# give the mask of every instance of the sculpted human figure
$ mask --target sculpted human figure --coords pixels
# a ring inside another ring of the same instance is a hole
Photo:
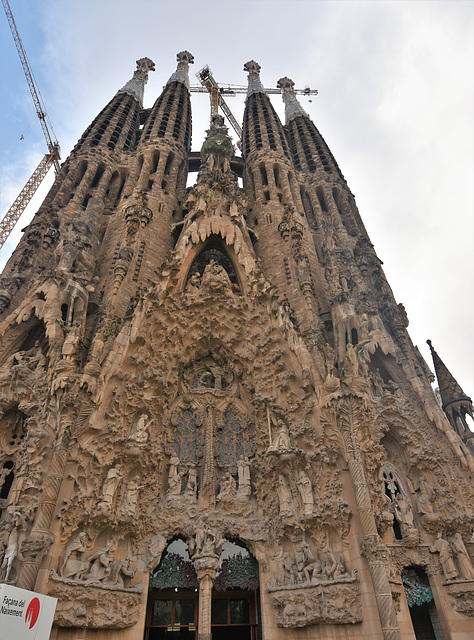
[[[27,534],[27,525],[22,515],[18,512],[13,512],[11,517],[13,526],[9,535],[0,571],[1,580],[6,583],[9,582],[12,568],[16,559],[21,559],[20,550],[20,546]]]
[[[188,476],[185,492],[185,496],[192,497],[196,498],[197,490],[197,476],[196,467],[194,463],[189,463]]]
[[[118,488],[120,482],[123,477],[120,465],[115,466],[117,467],[112,467],[108,472],[106,477],[103,483],[102,489],[102,493],[101,502],[99,503],[99,507],[109,507],[112,505],[115,494]]]
[[[210,289],[218,291],[227,288],[231,289],[231,282],[225,269],[214,260],[211,259],[205,268],[202,277],[202,284],[206,284]]]
[[[297,573],[295,563],[289,552],[285,552],[282,557],[283,575],[282,583],[292,585],[296,584]]]
[[[170,459],[170,463],[168,477],[168,488],[167,495],[181,495],[182,474],[178,471],[180,462],[178,457],[174,453]]]
[[[458,574],[452,555],[451,548],[449,542],[442,537],[442,533],[438,532],[435,543],[430,548],[431,553],[438,552],[444,576],[448,580],[452,580],[457,578]]]
[[[409,530],[414,529],[414,521],[412,512],[411,507],[404,497],[400,494],[396,499],[394,503],[394,507],[395,515],[401,526],[402,532],[406,532]]]
[[[286,424],[280,420],[278,422],[278,429],[273,441],[272,445],[272,449],[276,451],[286,451],[291,449],[291,443],[288,428]]]
[[[314,504],[314,500],[311,481],[303,470],[301,470],[297,482],[298,491],[299,491],[303,505],[303,512],[305,516],[313,515]]]
[[[125,491],[121,511],[122,515],[134,516],[136,511],[138,499],[139,490],[146,485],[139,485],[139,478],[140,477],[136,476],[128,482]]]
[[[84,562],[82,559],[83,554],[86,550],[87,546],[87,535],[85,532],[81,532],[67,547],[61,559],[58,573],[62,578],[75,579],[81,579],[84,573],[88,568],[88,562]]]
[[[458,532],[451,538],[450,542],[451,548],[456,558],[459,569],[460,576],[466,580],[474,580],[474,570],[473,565],[462,538],[461,534]]]
[[[0,472],[0,489],[2,488],[5,482],[8,475],[13,471],[13,467],[3,467]]]
[[[338,554],[333,551],[329,544],[326,544],[323,550],[325,560],[322,571],[330,579],[336,580],[339,578],[346,577],[349,575],[346,570],[344,566],[343,562],[341,558]]]
[[[110,573],[110,583],[114,584],[122,588],[128,588],[135,574],[136,570],[131,568],[130,564],[132,559],[128,553],[123,559],[119,560],[114,564]]]
[[[83,576],[85,580],[91,579],[99,581],[104,581],[110,574],[112,567],[113,559],[112,555],[114,550],[114,543],[110,542],[105,547],[98,550],[88,558],[89,569],[88,573]]]
[[[225,476],[220,485],[220,490],[217,496],[216,500],[220,501],[232,499],[235,495],[236,490],[236,486],[235,481],[232,475],[228,472],[226,472]]]
[[[352,378],[358,375],[358,366],[357,355],[353,345],[349,342],[346,346],[346,352],[343,366],[344,374],[346,378]]]
[[[249,496],[251,492],[250,465],[248,458],[241,455],[237,463],[238,471],[238,495],[243,496]]]
[[[283,477],[280,474],[277,488],[277,492],[279,500],[279,507],[281,516],[289,516],[293,514],[291,493],[287,486]]]
[[[140,415],[134,430],[133,436],[133,440],[141,444],[145,444],[149,437],[148,430],[147,428],[151,421],[147,423],[148,415],[145,413]]]
[[[383,396],[385,391],[384,386],[384,382],[379,369],[377,368],[375,373],[371,374],[371,378],[372,384],[374,388],[374,395],[378,397]]]
[[[201,277],[198,271],[197,273],[192,274],[189,279],[186,287],[186,291],[190,293],[197,292],[199,289],[201,285]]]

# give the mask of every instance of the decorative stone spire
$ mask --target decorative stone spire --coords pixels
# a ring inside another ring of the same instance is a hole
[[[248,83],[247,98],[254,93],[265,93],[265,90],[260,80],[260,72],[261,66],[256,62],[252,60],[244,64],[243,70],[249,73],[248,78]]]
[[[201,160],[203,164],[206,163],[209,169],[230,170],[230,161],[234,154],[234,148],[231,138],[228,133],[228,130],[224,123],[224,118],[218,114],[213,120],[209,129],[206,131],[207,135],[201,149]]]
[[[136,61],[137,67],[131,80],[128,81],[116,94],[126,93],[135,96],[139,102],[141,107],[143,106],[144,86],[147,83],[149,71],[155,71],[155,63],[150,59],[146,57]]]
[[[467,434],[472,436],[465,419],[466,413],[474,419],[474,410],[471,399],[464,392],[434,349],[430,340],[427,340],[432,356],[442,402],[442,407],[454,429],[455,429],[464,440]]]
[[[178,64],[177,69],[170,77],[167,84],[176,81],[183,83],[189,90],[190,86],[189,75],[189,64],[194,64],[194,56],[186,50],[177,54],[177,60]]]
[[[298,101],[295,93],[293,89],[294,85],[293,81],[287,77],[283,77],[278,80],[277,87],[281,89],[283,101],[285,104],[285,124],[287,124],[295,117],[299,115],[309,117]]]

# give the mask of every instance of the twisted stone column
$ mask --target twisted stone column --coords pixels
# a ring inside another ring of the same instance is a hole
[[[343,437],[360,519],[363,536],[362,551],[368,562],[374,588],[375,597],[379,614],[384,640],[400,640],[400,634],[386,567],[388,559],[388,551],[378,535],[368,487],[361,460],[359,446],[355,431],[355,427],[359,417],[363,415],[363,408],[354,402],[354,398],[346,398],[339,405],[338,418]]]
[[[54,540],[50,532],[53,515],[57,502],[67,460],[69,447],[72,437],[72,425],[76,418],[74,407],[70,405],[64,409],[63,415],[58,409],[59,416],[55,443],[53,447],[53,454],[43,493],[43,499],[38,506],[34,523],[29,536],[22,543],[21,550],[23,558],[22,565],[17,583],[18,587],[30,590],[34,589],[40,566],[43,559]],[[81,423],[87,419],[92,409],[79,412]]]

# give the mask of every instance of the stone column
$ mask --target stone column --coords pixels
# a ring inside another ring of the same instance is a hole
[[[363,536],[362,551],[369,565],[384,640],[400,640],[400,634],[386,567],[388,560],[388,551],[378,535],[368,487],[360,455],[359,445],[356,434],[356,426],[361,420],[364,413],[363,407],[353,398],[348,398],[339,403],[338,421],[343,435],[347,458],[358,508]]]
[[[199,602],[198,625],[198,640],[212,640],[211,625],[212,586],[219,564],[219,558],[216,556],[203,557],[195,558],[194,563],[199,583]]]

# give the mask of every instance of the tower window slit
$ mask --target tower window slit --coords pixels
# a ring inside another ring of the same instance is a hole
[[[263,186],[268,186],[268,178],[265,166],[262,162],[259,166],[259,168],[261,176]]]
[[[316,192],[320,206],[323,212],[328,212],[328,209],[324,193],[321,187],[316,188]]]
[[[276,187],[281,188],[280,177],[279,167],[276,165],[275,164],[273,168],[275,183]]]
[[[160,156],[160,155],[159,151],[155,150],[153,154],[152,170],[151,171],[152,173],[156,173]]]
[[[169,175],[171,170],[172,165],[174,158],[174,154],[171,152],[170,152],[166,161],[165,169],[164,171],[164,175]]]

